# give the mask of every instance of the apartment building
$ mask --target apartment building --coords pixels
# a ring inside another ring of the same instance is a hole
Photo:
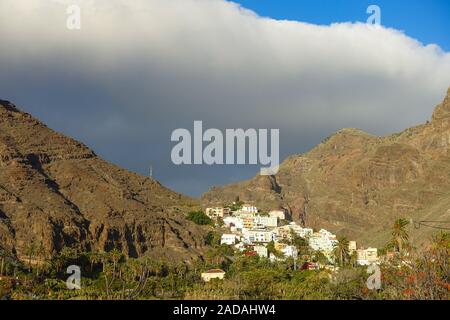
[[[360,249],[356,250],[357,254],[357,264],[362,265],[370,265],[370,264],[378,262],[377,248],[369,248],[365,249]]]
[[[230,214],[230,210],[229,208],[219,207],[214,207],[212,208],[206,208],[205,212],[207,216],[211,218],[212,219],[218,218],[222,218],[226,215]]]
[[[244,240],[248,243],[267,243],[275,240],[275,236],[273,232],[268,230],[260,230],[254,229],[248,230],[250,229],[243,229],[243,234]]]
[[[221,239],[221,244],[232,245],[236,244],[239,241],[239,237],[235,234],[222,234]]]

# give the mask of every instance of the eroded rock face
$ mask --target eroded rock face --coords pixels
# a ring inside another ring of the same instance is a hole
[[[46,257],[67,247],[72,247],[87,251],[106,251],[117,248],[130,257],[149,255],[159,258],[191,259],[201,254],[204,244],[204,231],[184,218],[186,212],[190,206],[197,205],[193,200],[164,188],[156,181],[127,171],[98,158],[94,152],[81,143],[53,131],[27,113],[20,112],[11,102],[0,100],[0,245],[23,259],[31,246],[39,248]]]
[[[447,94],[442,103],[437,106],[432,116],[432,120],[437,124],[439,121],[448,120],[450,119],[450,87],[447,92]]]
[[[325,227],[335,232],[343,233],[350,237],[363,240],[369,244],[381,244],[387,238],[383,235],[397,217],[411,217],[417,219],[449,220],[450,198],[450,88],[442,103],[436,107],[430,123],[408,129],[400,133],[385,137],[372,136],[357,129],[342,129],[304,155],[291,156],[283,162],[277,175],[272,178],[271,183],[261,183],[262,177],[258,176],[251,180],[214,189],[204,194],[202,198],[205,202],[224,202],[233,201],[238,195],[241,200],[250,201],[265,209],[282,207],[291,212],[294,219],[314,227]],[[425,230],[411,230],[423,237]]]

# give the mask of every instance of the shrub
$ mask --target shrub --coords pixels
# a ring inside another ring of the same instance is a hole
[[[193,212],[189,212],[187,216],[187,219],[199,225],[210,225],[212,224],[212,220],[204,213],[200,211],[191,211]]]

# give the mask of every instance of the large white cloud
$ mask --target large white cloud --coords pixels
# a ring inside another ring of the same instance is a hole
[[[396,30],[362,24],[343,23],[324,26],[262,18],[234,3],[218,0],[81,0],[77,1],[1,0],[0,5],[0,94],[5,98],[14,98],[29,108],[33,102],[40,108],[31,110],[52,125],[87,142],[111,160],[143,173],[148,160],[156,162],[163,181],[174,187],[181,186],[182,191],[188,191],[183,182],[192,172],[190,168],[174,169],[170,164],[170,132],[177,127],[191,127],[193,120],[203,120],[207,127],[230,128],[243,127],[280,128],[283,155],[304,151],[338,128],[352,126],[379,134],[393,132],[426,120],[450,84],[450,54],[442,51],[435,45],[425,45]],[[66,30],[66,9],[69,4],[80,4],[82,29],[78,31]],[[196,169],[196,175],[201,181],[202,172],[206,172],[196,191],[210,184],[224,182],[234,169],[229,167],[225,169],[214,168],[223,176],[215,179],[206,177],[212,171]]]

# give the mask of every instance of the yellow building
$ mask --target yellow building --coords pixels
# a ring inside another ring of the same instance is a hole
[[[252,217],[245,217],[247,218],[242,218],[244,228],[251,229],[253,229],[254,225],[254,218]]]
[[[230,210],[229,208],[218,207],[215,207],[211,208],[206,208],[205,212],[207,216],[213,219],[218,217],[222,218],[226,215],[229,214]]]
[[[348,248],[350,252],[350,254],[357,250],[357,246],[356,241],[349,241],[349,245]]]
[[[274,244],[274,248],[278,251],[283,251],[288,245],[284,243],[281,243],[277,242]]]

